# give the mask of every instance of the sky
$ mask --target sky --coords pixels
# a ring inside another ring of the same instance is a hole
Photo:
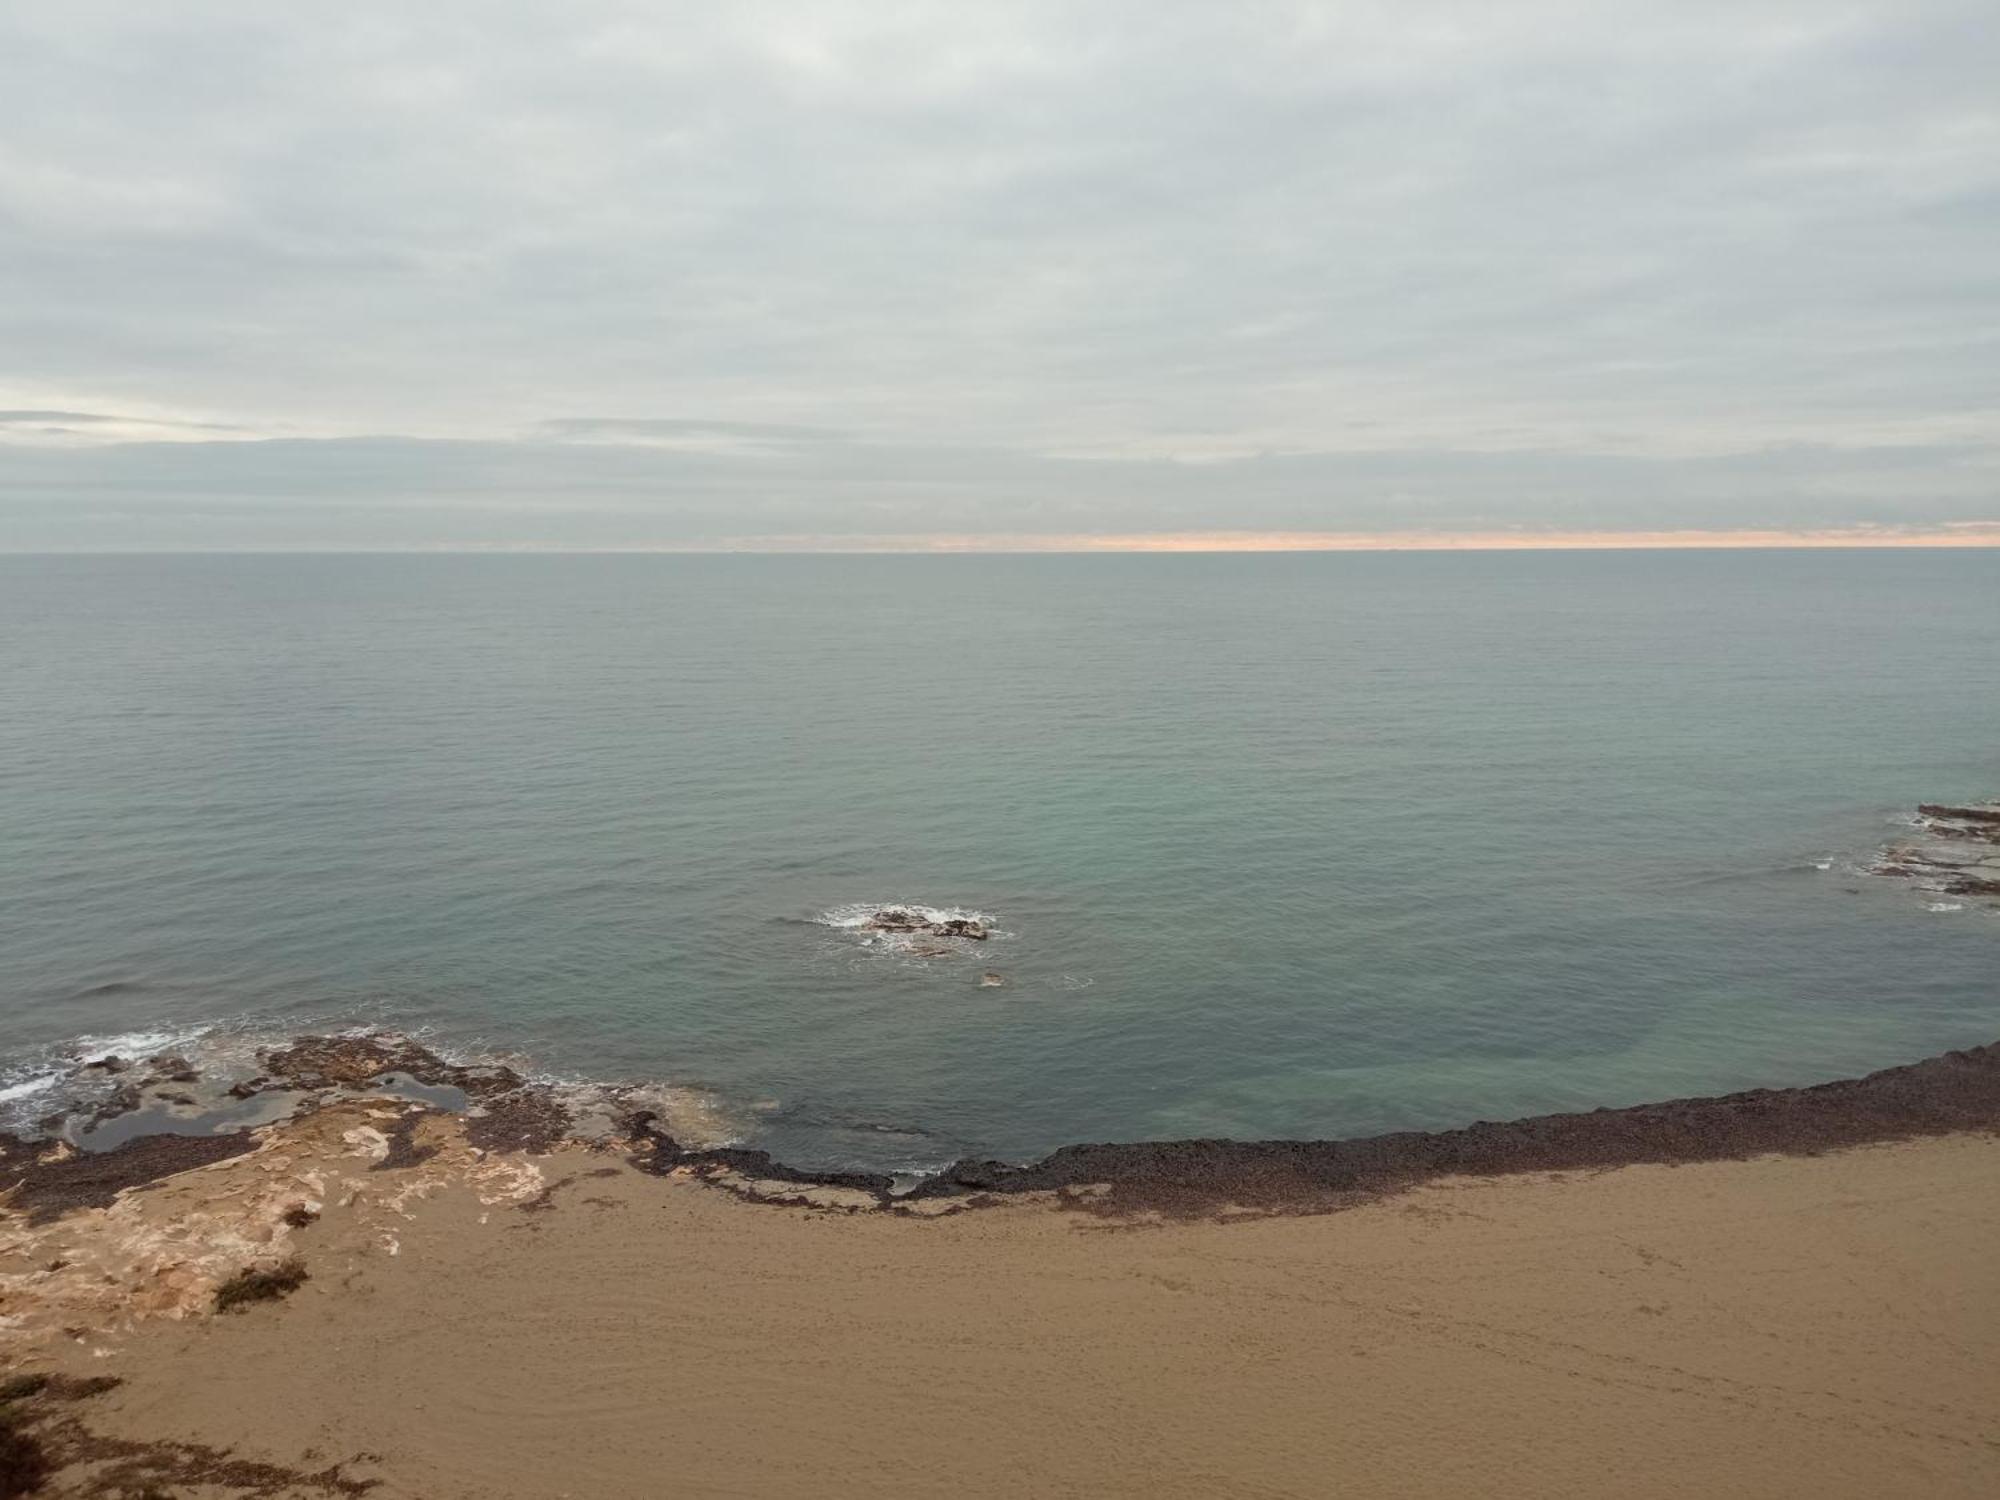
[[[1481,3],[855,3],[347,0],[341,6],[28,0],[0,7],[0,550],[1165,548],[1747,542],[2000,543],[2000,44],[1991,0],[1485,0]]]

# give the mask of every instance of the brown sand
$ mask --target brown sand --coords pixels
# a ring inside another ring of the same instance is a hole
[[[324,1195],[324,1218],[295,1232],[266,1227],[271,1250],[302,1253],[313,1278],[285,1302],[54,1342],[64,1368],[125,1376],[125,1386],[74,1405],[108,1462],[162,1440],[194,1441],[296,1474],[261,1493],[311,1496],[374,1478],[380,1499],[697,1496],[1989,1496],[2000,1492],[2000,1138],[1966,1133],[1801,1157],[1441,1180],[1333,1214],[1174,1222],[1076,1213],[1049,1194],[934,1218],[772,1206],[576,1149],[539,1159],[540,1183],[492,1158],[481,1185],[449,1176],[451,1123],[427,1121],[445,1148],[420,1168],[364,1173],[349,1163],[239,1156],[130,1195],[157,1219],[175,1192],[215,1195],[253,1178],[265,1207],[285,1201],[283,1182],[312,1180]],[[102,1463],[69,1468],[49,1494],[101,1493]],[[196,1485],[183,1452],[170,1495],[242,1495],[249,1488]],[[99,1222],[79,1213],[37,1232],[86,1236]]]

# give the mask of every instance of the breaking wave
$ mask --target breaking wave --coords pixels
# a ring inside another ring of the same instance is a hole
[[[45,1047],[0,1069],[0,1127],[11,1125],[31,1114],[42,1103],[69,1089],[83,1063],[102,1057],[144,1058],[194,1047],[212,1028],[205,1025],[172,1030],[153,1030],[84,1035]]]

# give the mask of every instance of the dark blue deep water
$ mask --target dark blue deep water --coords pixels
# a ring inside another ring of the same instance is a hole
[[[2000,551],[1030,557],[0,557],[0,1091],[20,1113],[65,1045],[145,1031],[186,1046],[367,1021],[423,1030],[448,1050],[514,1053],[555,1074],[665,1080],[713,1089],[732,1132],[798,1161],[920,1166],[974,1150],[1021,1158],[1077,1138],[1333,1136],[1844,1075],[2000,1036],[2000,914],[1857,873],[1917,802],[2000,794]],[[1006,935],[960,956],[914,957],[815,920],[845,906],[897,899],[989,913]]]

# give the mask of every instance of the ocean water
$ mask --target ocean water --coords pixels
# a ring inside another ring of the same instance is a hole
[[[2000,1037],[2000,913],[1858,873],[1918,802],[2000,795],[2000,551],[1018,557],[0,557],[0,1101],[32,1114],[40,1076],[81,1037],[193,1046],[369,1022],[419,1030],[449,1051],[515,1056],[557,1076],[660,1080],[711,1090],[726,1133],[800,1163],[922,1168],[972,1151],[1022,1159],[1075,1139],[1342,1135],[1840,1076]],[[844,909],[895,900],[987,914],[1001,935],[941,958],[831,924]]]

